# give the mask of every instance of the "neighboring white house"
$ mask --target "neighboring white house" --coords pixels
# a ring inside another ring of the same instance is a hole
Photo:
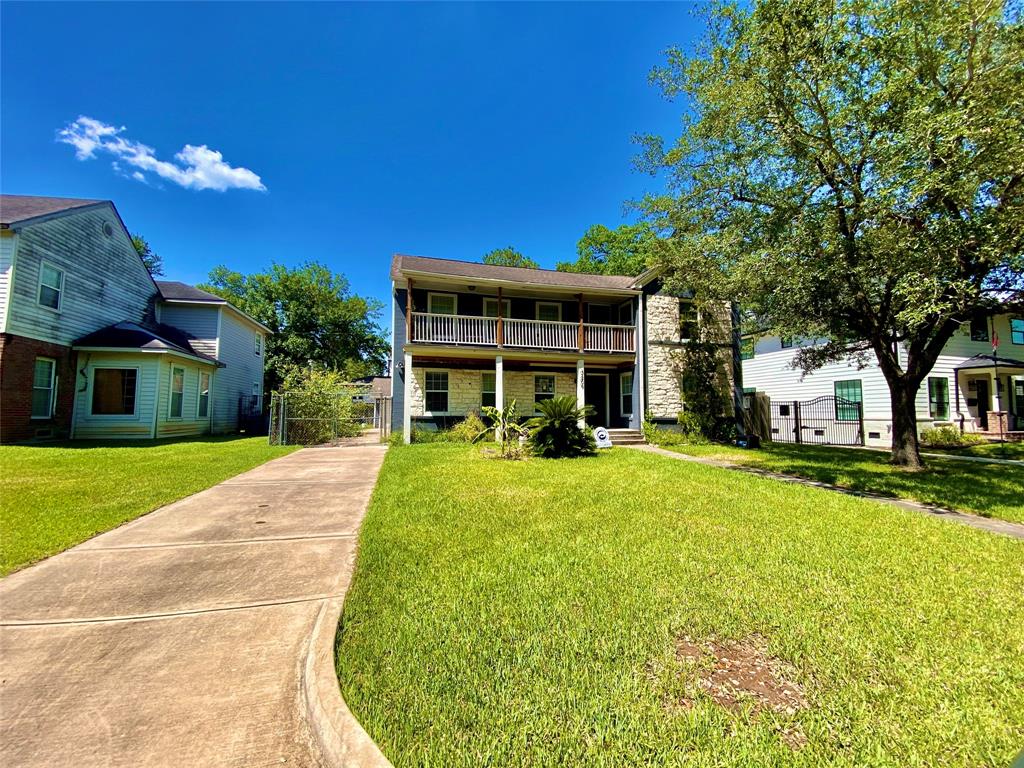
[[[917,414],[919,430],[939,424],[951,424],[969,431],[998,435],[1001,421],[1003,433],[1024,430],[1024,318],[1003,314],[963,324],[946,345],[917,395]],[[803,401],[822,396],[835,396],[862,402],[866,445],[886,446],[891,444],[892,417],[888,385],[873,355],[867,367],[859,368],[853,360],[830,364],[806,376],[792,366],[793,357],[801,347],[812,343],[775,337],[745,338],[741,354],[744,390],[765,392],[774,403]],[[998,334],[999,344],[997,356],[993,357],[992,338]]]

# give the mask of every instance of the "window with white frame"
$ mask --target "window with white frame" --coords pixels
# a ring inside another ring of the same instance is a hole
[[[680,326],[680,340],[685,341],[697,338],[699,333],[699,315],[697,307],[692,301],[685,300],[680,302],[679,306]]]
[[[31,419],[49,419],[53,414],[55,387],[55,381],[56,361],[49,358],[37,357],[35,360],[32,392],[31,413]]]
[[[261,355],[263,348],[263,335],[257,332],[254,338],[254,351],[256,355]]]
[[[425,371],[425,408],[428,413],[444,413],[448,412],[449,396],[449,379],[447,371]]]
[[[210,383],[210,372],[200,371],[198,379],[197,414],[197,418],[207,418],[209,414]]]
[[[498,318],[498,299],[491,297],[485,297],[483,301],[484,317],[493,318]],[[502,318],[510,318],[510,299],[501,299]]]
[[[619,379],[620,383],[621,415],[632,415],[633,411],[633,372],[626,372],[621,374]]]
[[[135,414],[138,368],[96,368],[93,373],[92,404],[91,415],[128,416]]]
[[[496,372],[483,372],[481,378],[481,405],[486,406],[495,407],[496,403]]]
[[[545,400],[552,399],[555,395],[555,375],[536,375],[534,378],[534,399],[535,405],[540,402]]]
[[[453,315],[457,315],[457,295],[446,293],[434,293],[428,293],[428,313],[432,314]]]
[[[561,321],[562,317],[562,307],[561,303],[555,302],[537,302],[536,307],[536,319],[542,321]]]
[[[259,396],[261,392],[261,386],[259,382],[253,382],[251,386],[251,394],[254,396]]]
[[[41,265],[39,278],[38,303],[42,306],[59,311],[61,307],[64,282],[64,271],[44,262]]]
[[[185,378],[185,369],[178,367],[172,367],[171,371],[170,388],[169,418],[181,418],[183,414],[184,388]]]

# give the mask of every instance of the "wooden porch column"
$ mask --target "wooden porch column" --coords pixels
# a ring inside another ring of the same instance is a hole
[[[577,295],[578,301],[578,315],[579,319],[578,324],[578,351],[582,353],[584,351],[585,343],[584,316],[584,310],[583,293]]]
[[[503,346],[503,309],[502,288],[499,286],[497,290],[497,307],[496,342],[499,348]],[[500,367],[500,356],[498,359]],[[501,408],[500,404],[498,407]]]
[[[413,302],[412,298],[413,284],[412,279],[407,279],[407,285],[406,308],[406,338],[407,342],[413,342]]]

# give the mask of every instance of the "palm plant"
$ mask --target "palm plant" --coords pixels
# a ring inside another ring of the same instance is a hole
[[[570,396],[561,396],[541,401],[536,404],[540,414],[530,419],[526,424],[530,430],[529,445],[536,455],[546,458],[559,458],[592,455],[596,450],[596,443],[591,431],[580,425],[584,418],[593,413],[593,407],[587,406],[578,409],[576,399]]]
[[[527,429],[520,423],[515,399],[514,399],[501,409],[494,407],[486,406],[481,409],[482,414],[491,424],[481,432],[476,439],[481,439],[493,429],[503,458],[519,458],[520,454],[519,439],[527,435]]]

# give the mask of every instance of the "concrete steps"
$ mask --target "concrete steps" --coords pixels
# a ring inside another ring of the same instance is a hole
[[[615,446],[642,445],[646,443],[641,431],[632,429],[609,429],[608,433],[614,447]]]

